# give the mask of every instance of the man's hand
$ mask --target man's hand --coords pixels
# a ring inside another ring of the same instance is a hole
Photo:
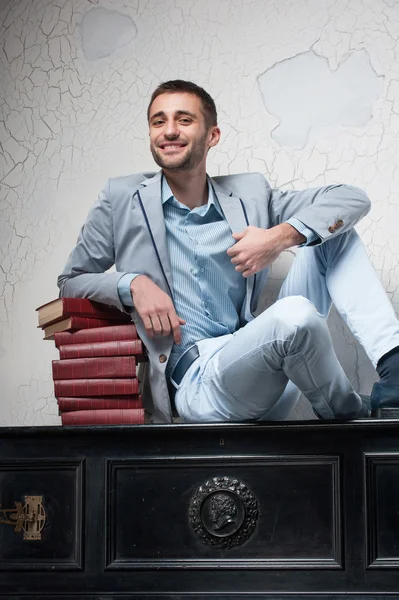
[[[175,344],[181,344],[181,331],[180,326],[185,324],[186,321],[177,316],[173,303],[170,297],[145,275],[138,275],[131,283],[130,288],[134,306],[143,321],[147,335],[152,338],[155,335],[159,335],[168,336],[172,331]]]
[[[253,226],[249,226],[240,233],[234,233],[233,238],[238,242],[227,250],[227,254],[231,257],[231,261],[237,271],[242,273],[245,278],[246,278],[262,270],[273,263],[283,251],[290,247],[304,242],[307,239],[288,223],[284,223],[269,229],[260,228]]]

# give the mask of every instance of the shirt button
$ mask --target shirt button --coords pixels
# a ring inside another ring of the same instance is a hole
[[[165,363],[167,359],[167,356],[165,354],[161,354],[159,357],[159,362],[161,363]]]
[[[205,269],[203,268],[201,268],[200,271],[202,273],[204,273]]]

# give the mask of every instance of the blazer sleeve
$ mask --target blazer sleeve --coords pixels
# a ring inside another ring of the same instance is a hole
[[[300,191],[272,189],[269,186],[269,214],[271,226],[277,225],[284,222],[293,217],[299,220],[307,227],[316,233],[319,238],[314,244],[322,243],[332,236],[346,232],[352,228],[369,212],[371,205],[370,201],[366,193],[357,187],[346,185],[331,185]]]
[[[117,307],[120,311],[129,312],[132,311],[122,305],[118,292],[118,281],[127,273],[121,272],[104,273],[115,264],[115,256],[112,207],[110,202],[109,187],[109,181],[107,186],[101,191],[96,202],[91,209],[78,237],[77,243],[70,255],[63,271],[58,277],[57,282],[61,297],[73,297],[86,298]]]

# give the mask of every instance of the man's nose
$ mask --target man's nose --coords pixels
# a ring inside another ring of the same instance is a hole
[[[166,123],[165,128],[165,137],[174,139],[174,138],[178,137],[179,133],[179,131],[177,125],[174,121],[170,121]]]

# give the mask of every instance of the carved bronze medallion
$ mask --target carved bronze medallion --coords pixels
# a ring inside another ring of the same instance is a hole
[[[258,514],[257,502],[253,494],[242,482],[230,477],[216,477],[202,484],[197,490],[190,501],[189,510],[189,521],[195,532],[207,545],[222,548],[230,548],[244,543],[252,534],[255,528]]]

